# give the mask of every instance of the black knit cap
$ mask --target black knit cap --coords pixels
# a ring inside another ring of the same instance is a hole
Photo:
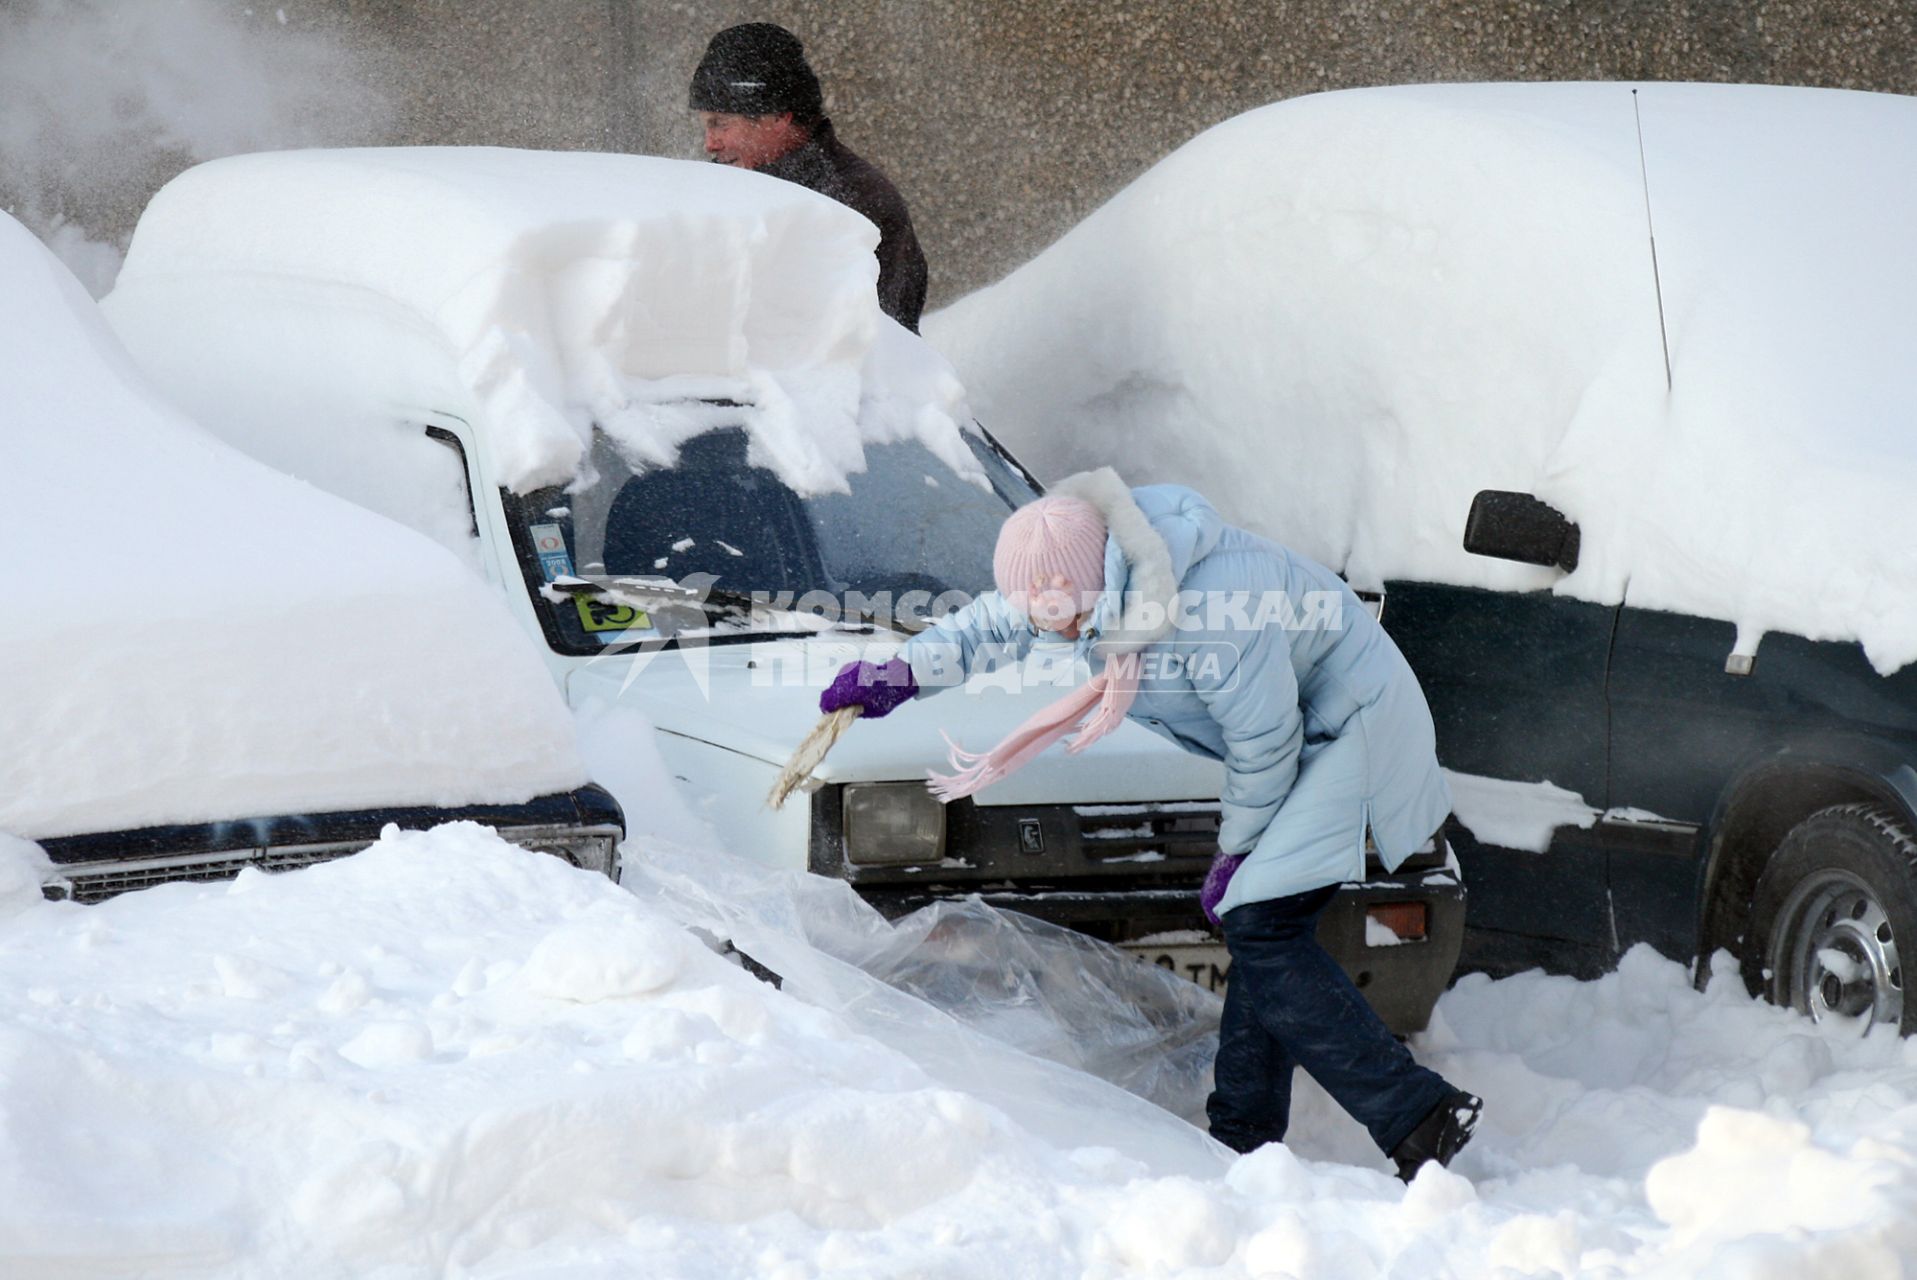
[[[772,23],[754,22],[726,28],[713,37],[692,77],[688,102],[690,110],[754,116],[790,112],[802,116],[822,114],[823,102],[819,81],[805,59],[801,40],[782,27]]]

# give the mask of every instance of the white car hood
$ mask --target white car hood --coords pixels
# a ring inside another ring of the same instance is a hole
[[[819,720],[818,694],[842,665],[866,653],[864,641],[835,637],[738,643],[587,660],[568,675],[569,696],[576,706],[585,695],[604,696],[640,708],[660,732],[697,739],[778,767]],[[943,732],[973,751],[990,747],[1032,713],[1062,693],[1056,686],[1009,689],[1010,680],[975,681],[966,687],[903,705],[887,719],[858,723],[840,740],[815,776],[826,782],[912,780],[947,767]],[[1224,778],[1221,763],[1191,754],[1129,722],[1078,756],[1051,750],[975,798],[980,805],[1142,802],[1217,798]],[[875,644],[871,657],[886,656]]]

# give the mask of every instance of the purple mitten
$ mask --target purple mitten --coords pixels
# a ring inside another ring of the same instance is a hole
[[[822,713],[830,713],[851,706],[858,706],[866,719],[883,717],[916,694],[918,687],[910,666],[903,658],[894,658],[882,665],[861,661],[846,665],[822,693],[819,704]]]
[[[1231,878],[1245,858],[1242,854],[1234,855],[1221,853],[1214,858],[1200,892],[1200,903],[1206,918],[1215,926],[1222,926],[1215,909],[1226,893]]]

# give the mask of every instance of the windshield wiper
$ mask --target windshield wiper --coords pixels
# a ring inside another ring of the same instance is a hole
[[[911,616],[894,610],[871,607],[852,609],[848,607],[848,613],[862,624],[874,630],[888,630],[910,636],[924,630],[930,625],[929,621]],[[856,625],[847,623],[842,625]]]
[[[587,578],[563,575],[541,588],[555,596],[585,596],[650,612],[663,607],[691,608],[748,624],[768,613],[814,618],[818,616],[774,607],[765,597],[751,592],[714,586],[715,578],[704,574],[694,574],[681,581],[660,577]],[[875,631],[896,626],[891,616],[868,610],[855,621],[818,619],[818,627],[776,627],[765,634],[812,635],[827,629]]]
[[[755,606],[764,607],[751,593],[688,581],[684,583],[664,578],[614,578],[602,579],[562,576],[544,586],[545,591],[567,596],[585,596],[631,607],[649,609],[661,606],[686,606],[734,617],[750,618]]]

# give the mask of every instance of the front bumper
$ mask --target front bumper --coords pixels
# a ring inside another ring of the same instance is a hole
[[[989,905],[1030,915],[1117,944],[1170,934],[1218,937],[1200,911],[1197,892],[1216,849],[1217,804],[1185,801],[1131,805],[983,807],[964,800],[949,806],[944,856],[937,866],[856,866],[845,856],[839,787],[824,787],[814,794],[811,870],[848,879],[868,902],[893,919],[938,900],[975,896]],[[1423,1029],[1454,972],[1463,943],[1466,894],[1454,857],[1436,842],[1391,874],[1373,857],[1365,882],[1345,885],[1320,917],[1317,937],[1391,1029],[1403,1036]],[[1424,907],[1425,937],[1415,941],[1397,939],[1371,918],[1374,909],[1402,903]]]
[[[592,784],[572,791],[538,797],[522,804],[475,805],[452,808],[413,807],[280,815],[40,839],[58,876],[42,888],[46,897],[89,903],[165,882],[227,880],[247,866],[267,871],[288,870],[348,856],[374,843],[387,825],[416,830],[463,819],[491,827],[509,841],[618,879],[617,851],[625,822],[618,803],[602,788]]]

